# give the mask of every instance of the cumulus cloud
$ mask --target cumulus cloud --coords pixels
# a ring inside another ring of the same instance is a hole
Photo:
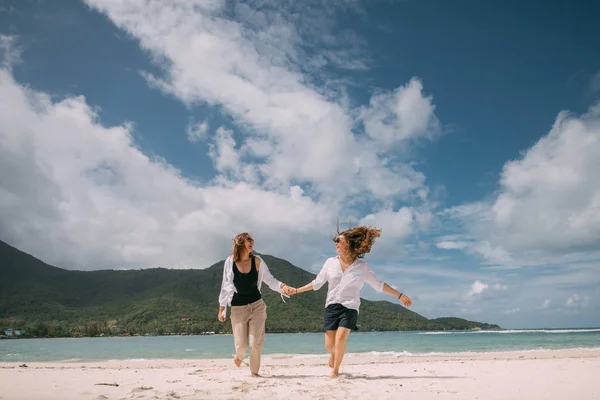
[[[222,173],[225,173],[229,171],[235,172],[239,169],[240,161],[239,155],[236,149],[236,143],[233,137],[233,132],[221,126],[216,132],[214,140],[210,145],[209,155],[213,160],[216,170]]]
[[[366,135],[356,135],[356,112],[348,108],[344,97],[330,85],[315,85],[329,77],[306,74],[307,47],[303,39],[312,29],[293,12],[281,11],[276,3],[256,1],[226,9],[223,1],[136,1],[88,0],[87,4],[106,15],[113,23],[136,39],[162,73],[157,75],[142,73],[150,85],[176,97],[189,108],[201,103],[216,107],[232,119],[232,126],[217,128],[209,138],[207,121],[190,120],[185,132],[189,141],[207,140],[209,156],[218,174],[206,185],[191,181],[162,158],[149,158],[133,142],[130,123],[107,127],[102,125],[97,110],[81,95],[56,101],[15,81],[9,66],[16,60],[5,55],[0,89],[3,103],[10,106],[0,109],[0,164],[3,172],[0,183],[0,238],[57,265],[84,269],[158,266],[175,267],[204,267],[228,254],[231,238],[238,230],[251,230],[257,238],[257,250],[277,254],[304,265],[320,255],[340,213],[355,213],[357,205],[364,206],[357,220],[367,214],[374,222],[383,223],[387,212],[398,224],[384,226],[386,237],[396,245],[426,225],[432,214],[428,211],[425,178],[408,160],[400,160],[375,151],[378,142]],[[401,89],[404,106],[416,112],[424,104],[426,119],[435,119],[431,98],[422,96],[418,80]],[[358,48],[342,52],[344,41],[358,39],[348,32],[338,38],[320,34],[311,37],[327,41],[327,64],[340,64]],[[413,204],[386,211],[391,199]],[[15,49],[13,38],[2,41],[4,48]],[[354,69],[366,68],[366,62],[348,67]],[[330,16],[332,11],[325,1],[322,5]]]
[[[413,78],[408,84],[393,91],[375,94],[371,99],[369,106],[363,107],[360,111],[359,118],[363,121],[366,133],[377,142],[385,146],[393,145],[408,139],[423,137],[432,137],[440,132],[440,124],[434,113],[435,109],[431,97],[424,97],[423,92],[423,85],[419,79]]]
[[[0,70],[0,138],[0,238],[61,267],[84,269],[107,268],[131,268],[157,266],[203,268],[222,258],[229,252],[232,238],[239,231],[250,230],[256,235],[258,251],[274,253],[300,261],[300,255],[314,254],[334,227],[334,216],[331,210],[295,189],[282,193],[265,191],[246,183],[230,182],[202,186],[185,178],[163,159],[148,157],[137,148],[132,138],[130,124],[108,127],[101,124],[96,110],[88,105],[82,95],[54,101],[47,95],[18,84],[7,69]],[[233,168],[232,160],[226,150],[230,143],[230,133],[223,129],[216,140],[215,163],[224,169]]]
[[[359,225],[375,226],[382,229],[384,233],[377,241],[377,245],[378,255],[388,255],[401,253],[405,252],[401,242],[418,232],[427,230],[433,215],[429,210],[406,206],[400,208],[396,211],[389,209],[384,209],[377,212],[369,214],[359,220]]]
[[[207,121],[198,122],[191,118],[186,128],[186,134],[189,141],[193,143],[207,139],[207,134],[209,126]]]
[[[486,290],[488,289],[489,285],[481,282],[482,281],[476,280],[472,285],[468,292],[467,293],[467,297],[473,297],[481,294]]]
[[[492,292],[504,291],[508,289],[508,285],[503,285],[499,283],[496,283],[492,285],[484,283],[479,280],[475,280],[469,289],[466,294],[466,298],[470,298],[479,297],[485,292],[494,291]]]
[[[571,261],[582,259],[587,254],[600,251],[600,176],[597,172],[600,168],[600,105],[594,105],[585,113],[579,116],[563,112],[559,114],[550,132],[522,154],[518,159],[507,162],[503,168],[498,192],[492,201],[468,204],[444,211],[444,215],[460,221],[473,239],[473,243],[465,249],[479,255],[492,264],[511,266],[533,265],[556,262],[556,257],[571,257]]]
[[[162,76],[144,74],[152,85],[175,96],[188,105],[203,103],[219,106],[234,119],[239,128],[240,137],[235,150],[242,169],[252,171],[265,187],[287,190],[291,184],[301,184],[316,196],[337,201],[362,192],[381,200],[396,196],[405,197],[424,186],[424,177],[405,160],[391,161],[389,157],[371,152],[376,143],[366,137],[361,140],[353,134],[355,119],[343,104],[343,97],[314,83],[312,74],[304,73],[306,50],[305,34],[314,30],[330,45],[334,46],[345,40],[331,35],[296,15],[301,9],[289,10],[290,4],[280,7],[275,3],[257,1],[234,5],[233,18],[225,8],[225,2],[133,1],[86,0],[89,5],[107,15],[115,24],[138,40],[141,46],[150,52],[164,72]],[[393,123],[385,129],[400,140],[415,135],[427,136],[436,119],[430,97],[423,97],[420,81],[414,80],[393,94]],[[387,100],[375,95],[376,110],[387,113]],[[318,3],[329,16],[332,10],[322,2]],[[356,39],[351,33],[340,36]],[[343,6],[352,7],[354,2],[346,2]],[[337,59],[344,56],[344,52],[338,52]],[[246,179],[244,173],[236,179]]]

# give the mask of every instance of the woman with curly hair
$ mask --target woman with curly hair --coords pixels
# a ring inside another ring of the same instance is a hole
[[[317,277],[311,282],[304,286],[297,289],[292,288],[288,291],[292,294],[304,292],[310,290],[318,290],[328,281],[328,288],[324,316],[325,346],[330,355],[329,365],[332,369],[331,375],[332,379],[338,376],[340,367],[346,348],[346,342],[351,330],[356,330],[356,325],[360,303],[360,292],[365,282],[371,286],[379,292],[384,292],[395,297],[406,306],[410,306],[412,303],[409,297],[399,292],[377,278],[366,262],[362,260],[365,254],[369,253],[374,242],[381,234],[381,230],[369,227],[359,226],[342,232],[333,238],[338,256],[327,259]]]
[[[223,276],[219,300],[218,320],[225,323],[226,317],[226,306],[231,306],[231,320],[236,354],[234,362],[239,368],[245,356],[248,346],[250,346],[250,368],[252,376],[258,377],[265,333],[266,311],[267,307],[261,297],[261,285],[263,281],[273,290],[287,296],[290,288],[273,277],[264,261],[253,253],[254,240],[249,233],[244,232],[235,237],[232,253],[224,262]]]

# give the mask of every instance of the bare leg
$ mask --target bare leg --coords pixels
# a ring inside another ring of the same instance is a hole
[[[336,331],[334,330],[329,330],[325,332],[325,347],[330,354],[329,364],[330,368],[334,368],[335,349],[335,345]]]
[[[335,352],[333,369],[330,376],[332,378],[336,378],[339,374],[339,369],[346,350],[346,342],[351,330],[343,327],[339,327],[336,333],[335,340]]]

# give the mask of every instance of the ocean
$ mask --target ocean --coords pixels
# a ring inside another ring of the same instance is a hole
[[[347,353],[363,353],[368,352],[404,355],[432,355],[436,354],[511,351],[532,351],[548,349],[600,349],[600,328],[583,329],[539,329],[535,330],[404,332],[355,332],[350,335],[347,347]],[[199,336],[102,337],[94,338],[18,339],[0,340],[0,362],[82,361],[145,359],[208,359],[233,357],[233,337],[229,335],[205,335]],[[325,336],[321,333],[301,334],[266,334],[263,356],[269,357],[293,354],[309,355],[326,353],[323,343]]]

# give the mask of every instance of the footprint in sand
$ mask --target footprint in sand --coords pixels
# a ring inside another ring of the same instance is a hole
[[[132,389],[132,393],[137,393],[153,389],[153,387],[147,387],[141,386],[143,387],[139,387]]]
[[[238,391],[240,391],[243,393],[247,393],[253,386],[251,383],[247,382],[243,382],[243,383],[237,386],[235,386],[231,389]]]
[[[203,370],[199,369],[193,372],[187,374],[189,375],[197,375],[202,373],[202,371]]]

